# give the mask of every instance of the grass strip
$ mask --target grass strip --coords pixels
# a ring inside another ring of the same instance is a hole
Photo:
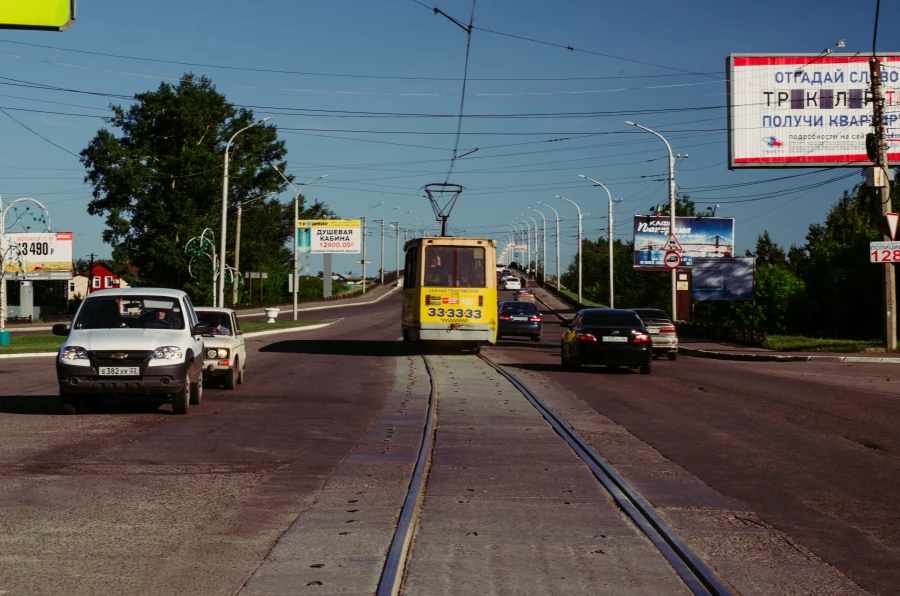
[[[607,305],[595,302],[588,299],[582,295],[581,304],[586,307],[595,308],[607,308]],[[573,300],[577,302],[578,298],[577,293],[571,291],[566,289],[561,288],[559,291]]]
[[[815,338],[800,336],[776,335],[769,335],[764,347],[778,351],[828,352],[855,353],[867,351],[883,350],[883,343],[878,340],[859,340]]]
[[[240,322],[240,329],[245,332],[251,332],[272,330],[296,327],[302,327],[322,323],[318,320],[300,320],[296,321],[290,320],[288,321],[278,321],[271,323],[256,321]]]
[[[28,353],[51,352],[57,352],[66,338],[49,334],[15,334],[10,336],[10,345],[6,346],[0,346],[0,354],[15,354]]]

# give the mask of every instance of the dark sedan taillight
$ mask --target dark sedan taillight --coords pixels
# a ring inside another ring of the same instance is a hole
[[[651,340],[650,336],[647,334],[639,333],[634,336],[634,338],[633,342],[636,343],[641,343],[650,342]]]
[[[501,320],[510,320],[512,316],[508,315],[500,315],[499,318]]]
[[[577,339],[582,341],[597,342],[596,338],[593,334],[585,332],[579,332],[577,335]]]
[[[534,322],[539,322],[542,320],[540,316],[531,316],[529,319],[529,321]]]

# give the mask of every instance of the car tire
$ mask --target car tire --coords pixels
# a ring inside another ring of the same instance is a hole
[[[500,341],[503,337],[502,335],[498,334],[497,333],[496,340],[496,341]]]
[[[650,375],[651,373],[651,366],[649,362],[647,364],[641,365],[639,370],[640,374],[645,375]]]
[[[239,370],[237,378],[237,383],[239,384],[243,384],[245,379],[245,371],[244,366],[246,366],[242,363]]]
[[[532,341],[536,342],[540,342],[541,341],[541,337],[539,336],[534,336],[533,338],[532,336]]]
[[[669,361],[675,361],[677,358],[677,353],[675,352],[669,352],[667,356]]]
[[[189,373],[182,388],[172,395],[172,412],[175,414],[186,414],[190,403],[191,385],[190,376]]]
[[[239,368],[240,364],[239,360],[236,360],[233,367],[228,371],[224,377],[224,385],[226,389],[231,390],[236,389]]]
[[[190,405],[201,405],[203,398],[203,380],[201,376],[197,383],[191,383],[190,390],[190,397],[189,401]]]

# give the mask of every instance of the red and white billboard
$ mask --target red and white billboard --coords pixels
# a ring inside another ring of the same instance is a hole
[[[861,167],[873,164],[866,155],[865,136],[872,131],[873,108],[868,56],[843,54],[730,54],[727,59],[729,158],[729,168],[816,167]],[[888,158],[891,165],[900,165],[900,53],[878,55],[882,76]]]
[[[7,279],[30,280],[65,280],[73,278],[73,232],[22,232],[6,234],[6,245],[11,248],[7,253],[3,263],[3,268]]]

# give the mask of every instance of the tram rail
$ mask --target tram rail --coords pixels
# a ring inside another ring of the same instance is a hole
[[[478,357],[495,370],[519,391],[589,468],[594,476],[620,507],[663,556],[689,590],[696,595],[728,596],[733,594],[705,562],[689,548],[675,531],[643,496],[636,490],[579,436],[577,432],[540,399],[525,383],[482,353]],[[394,596],[402,593],[404,578],[414,546],[411,541],[418,525],[423,503],[428,471],[435,443],[435,429],[439,392],[435,372],[427,356],[422,356],[431,381],[427,419],[417,461],[376,593],[379,596]]]

